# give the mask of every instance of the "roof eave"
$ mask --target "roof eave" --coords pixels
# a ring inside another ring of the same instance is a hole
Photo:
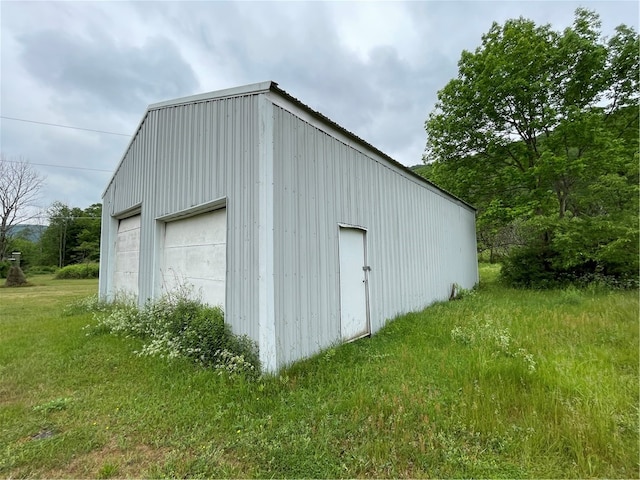
[[[276,83],[272,81],[267,81],[216,91],[184,97],[156,103],[149,105],[148,111],[168,107],[177,106],[185,104],[202,102],[209,100],[216,100],[220,99],[260,93],[269,91]]]

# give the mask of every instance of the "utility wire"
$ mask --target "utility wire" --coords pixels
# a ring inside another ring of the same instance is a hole
[[[100,169],[85,167],[68,166],[62,165],[49,164],[39,163],[34,163],[29,161],[24,163],[26,163],[30,165],[50,167],[61,168],[92,171],[112,173],[114,171],[110,170]],[[10,163],[22,163],[24,162],[13,160],[7,160],[3,160]]]
[[[132,136],[130,134],[126,134],[106,131],[79,127],[57,124],[31,120],[12,117],[4,116],[0,115],[0,118],[4,119],[44,125],[70,129],[86,131],[105,134],[130,137]]]
[[[41,216],[30,217],[29,220],[36,220],[34,219],[42,220],[51,220],[52,218],[55,220],[75,220],[82,219],[101,220],[100,216],[96,217],[80,216],[72,216],[60,217],[55,215],[51,217],[46,215],[39,215]],[[17,226],[24,226],[25,228],[43,226],[47,225],[39,225],[24,223],[19,223],[21,224],[16,224],[9,227],[9,230]]]

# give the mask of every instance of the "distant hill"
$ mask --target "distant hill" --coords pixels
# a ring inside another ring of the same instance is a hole
[[[37,225],[19,224],[11,227],[8,232],[11,237],[18,237],[23,238],[32,242],[38,242],[47,226],[43,225]]]

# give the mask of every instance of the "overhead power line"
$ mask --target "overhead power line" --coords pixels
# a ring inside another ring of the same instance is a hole
[[[48,220],[52,219],[59,220],[57,219],[66,220],[89,219],[99,220],[102,217],[98,216],[67,216],[63,217],[54,215],[55,216],[42,215],[31,217],[30,216],[30,220],[37,219],[44,219]],[[18,226],[33,226],[35,225],[23,223],[25,224],[20,224],[12,225],[11,228]]]
[[[68,169],[81,170],[93,171],[102,172],[112,173],[112,170],[100,169],[85,167],[70,166],[50,164],[39,163],[35,163],[28,161],[30,162],[25,162],[30,165],[50,167],[59,168],[64,168]],[[12,163],[23,163],[15,160],[5,160],[4,161]]]
[[[32,120],[5,116],[0,115],[0,118],[4,119],[44,125],[70,129],[86,131],[105,134],[130,137],[132,136],[130,134],[126,134],[106,131],[86,128],[59,124],[54,123],[50,123]]]

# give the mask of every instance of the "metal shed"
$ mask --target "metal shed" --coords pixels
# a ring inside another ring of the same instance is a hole
[[[448,298],[454,283],[469,289],[478,281],[474,208],[417,175],[360,138],[286,93],[270,81],[149,105],[103,195],[100,296],[108,299],[122,289],[135,294],[141,304],[184,280],[199,289],[205,302],[223,305],[226,320],[236,334],[246,334],[258,342],[263,367],[270,372],[337,342],[352,340],[378,331],[388,319]]]

